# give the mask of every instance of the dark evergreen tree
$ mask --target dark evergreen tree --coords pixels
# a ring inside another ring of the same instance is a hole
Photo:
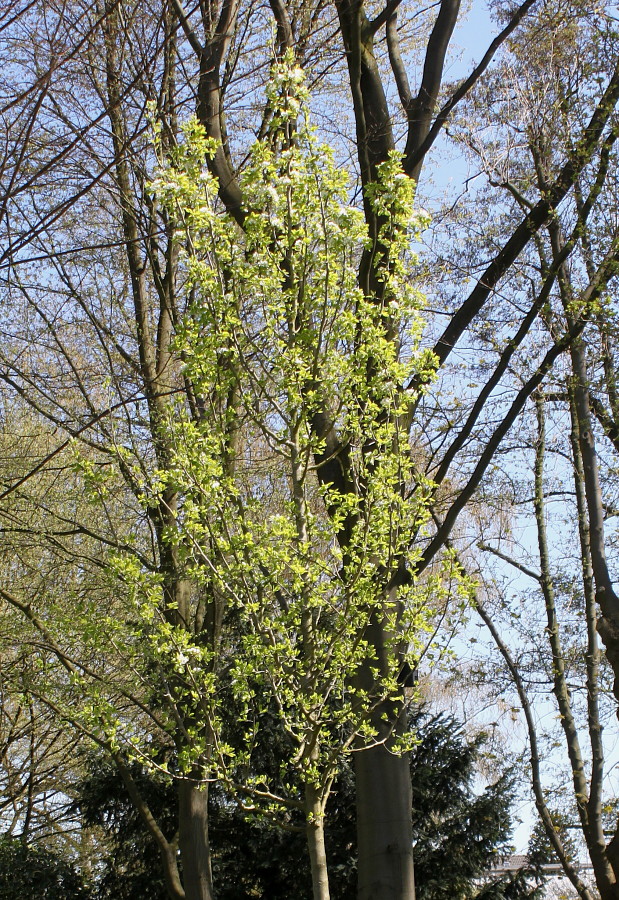
[[[42,846],[30,845],[18,838],[3,834],[0,838],[0,899],[5,900],[91,900],[92,895],[75,866],[61,855]]]
[[[462,727],[453,717],[443,714],[433,715],[422,709],[411,720],[420,740],[411,757],[411,776],[413,788],[413,823],[415,870],[417,900],[521,900],[539,897],[539,882],[529,866],[514,874],[495,876],[492,871],[511,853],[510,839],[512,828],[510,811],[514,798],[514,774],[510,769],[478,795],[474,791],[476,773],[485,738],[483,733],[472,739],[467,737]]]
[[[104,834],[101,849],[100,876],[97,883],[96,900],[168,900],[158,848],[144,826],[142,819],[132,803],[113,763],[99,756],[93,756],[89,763],[90,775],[81,783],[79,798],[75,805],[85,826],[97,826]],[[158,820],[171,839],[176,829],[174,788],[169,780],[163,780],[145,772],[138,764],[131,765],[131,773],[145,800],[158,816]]]
[[[420,739],[411,756],[417,900],[522,900],[539,896],[539,871],[530,867],[514,875],[492,876],[493,869],[510,851],[511,818],[509,813],[514,797],[514,777],[509,770],[480,794],[474,791],[475,776],[485,737],[469,738],[455,718],[421,709],[412,714],[410,724]],[[247,900],[258,897],[270,900],[289,900],[292,889],[298,898],[311,897],[311,879],[302,820],[291,812],[278,828],[261,819],[247,817],[236,803],[215,786],[210,792],[210,834],[213,850],[214,879],[219,900]],[[79,805],[86,822],[103,828],[109,842],[97,896],[104,900],[167,900],[163,879],[159,878],[158,852],[128,798],[113,766],[97,760],[91,775],[83,784]],[[354,785],[351,768],[344,769],[334,789],[327,815],[327,847],[333,896],[341,900],[356,900]],[[151,808],[166,825],[170,840],[174,834],[173,791],[169,784],[141,773],[136,765],[134,773]],[[282,758],[281,737],[267,719],[261,732],[263,741],[256,753],[256,766],[272,775],[279,773]]]

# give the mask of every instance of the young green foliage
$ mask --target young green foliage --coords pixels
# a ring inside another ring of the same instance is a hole
[[[383,299],[365,296],[356,283],[359,257],[369,240],[362,213],[350,203],[347,174],[336,167],[331,150],[315,141],[307,110],[307,94],[302,72],[288,59],[275,67],[268,90],[274,118],[268,137],[254,144],[241,181],[247,207],[243,230],[217,204],[217,183],[204,163],[216,148],[194,120],[185,128],[185,139],[171,160],[164,161],[152,188],[177,222],[192,303],[176,343],[204,412],[197,421],[178,412],[172,428],[177,449],[172,469],[164,478],[183,494],[180,528],[174,537],[192,579],[221,599],[236,621],[236,644],[228,649],[227,674],[237,703],[249,722],[264,702],[275,706],[290,740],[292,761],[300,783],[319,799],[307,816],[321,815],[343,752],[373,743],[378,738],[371,714],[384,700],[401,698],[402,647],[408,648],[413,667],[429,615],[427,594],[437,586],[409,584],[393,600],[390,583],[403,562],[413,572],[417,556],[415,539],[427,518],[423,483],[416,475],[403,419],[412,399],[403,387],[432,366],[420,346],[422,297],[413,284],[411,242],[425,221],[412,211],[413,191],[395,155],[380,169],[380,180],[369,193],[382,225]],[[340,490],[319,478],[318,465],[326,446],[316,435],[315,420],[326,411],[335,423],[352,472],[351,488]],[[205,671],[200,635],[193,654],[185,647],[186,667],[194,667],[192,680],[215,698],[219,686]],[[387,662],[376,660],[366,631],[376,615],[393,637]],[[210,773],[222,774],[238,760],[226,746],[224,754],[213,748]],[[369,665],[374,675],[371,689],[359,687],[358,672]]]

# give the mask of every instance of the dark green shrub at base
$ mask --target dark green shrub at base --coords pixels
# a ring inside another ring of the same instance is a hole
[[[18,838],[4,835],[0,838],[0,900],[91,900],[91,894],[84,884],[80,875],[71,863],[55,853],[42,847],[29,845]]]

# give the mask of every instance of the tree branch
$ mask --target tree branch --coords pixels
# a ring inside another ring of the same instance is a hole
[[[172,0],[174,11],[187,39],[195,54],[200,58],[204,49],[190,23],[187,14],[179,0]]]
[[[526,566],[506,554],[484,542],[478,542],[477,547],[481,550],[490,553],[508,564],[527,576],[539,583],[542,577],[540,574],[530,569]]]
[[[375,35],[378,30],[385,24],[392,20],[403,0],[387,0],[384,9],[371,21],[369,23],[368,27],[371,34]]]
[[[453,316],[433,349],[439,367],[446,361],[459,338],[481,310],[498,282],[506,273],[532,237],[544,224],[551,213],[571,189],[584,166],[590,162],[606,124],[612,114],[619,99],[619,59],[611,80],[574,150],[570,154],[556,179],[546,194],[524,218],[486,270],[471,293]],[[618,138],[614,128],[610,136],[613,144]],[[412,382],[410,388],[420,387]]]
[[[519,670],[500,634],[479,598],[475,596],[474,605],[480,617],[488,629],[508,668],[518,695],[525,718],[531,753],[531,778],[536,807],[547,835],[567,876],[578,892],[582,900],[594,900],[589,888],[583,882],[568,857],[559,835],[555,827],[545,799],[541,780],[540,759],[533,713],[528,698]]]
[[[399,36],[397,26],[397,12],[394,11],[387,21],[386,28],[386,35],[389,57],[392,70],[396,83],[402,105],[406,108],[409,104],[413,102],[412,94],[405,65],[401,56]]]
[[[468,482],[449,509],[442,524],[422,556],[417,569],[417,574],[423,571],[441,548],[449,536],[458,516],[475,491],[501,442],[515,422],[529,397],[541,383],[559,355],[565,351],[582,332],[591,313],[591,306],[603,290],[611,277],[616,273],[619,260],[619,234],[612,242],[611,249],[597,272],[595,281],[590,283],[581,300],[587,311],[572,327],[568,329],[547,353],[535,372],[524,385],[518,393],[506,415],[485,446],[478,463]]]
[[[418,182],[424,156],[419,156],[418,150],[427,136],[442,81],[446,52],[459,14],[460,0],[441,0],[440,10],[428,41],[421,85],[416,98],[405,108],[408,124],[408,133],[403,162],[404,169],[413,179]]]
[[[525,0],[512,17],[507,25],[491,43],[482,60],[469,76],[460,85],[449,100],[441,109],[432,125],[421,138],[416,146],[412,143],[406,155],[406,170],[416,181],[424,159],[456,105],[461,101],[476,83],[487,68],[496,52],[517,26],[537,0]]]

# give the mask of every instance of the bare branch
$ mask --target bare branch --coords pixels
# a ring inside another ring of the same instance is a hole
[[[420,170],[424,159],[456,105],[464,98],[484,73],[498,49],[515,29],[537,0],[525,0],[512,17],[507,25],[491,43],[482,60],[469,76],[460,85],[449,100],[441,109],[431,127],[427,129],[426,134],[420,136],[416,145],[412,141],[406,152],[406,169],[414,179],[418,180]]]

